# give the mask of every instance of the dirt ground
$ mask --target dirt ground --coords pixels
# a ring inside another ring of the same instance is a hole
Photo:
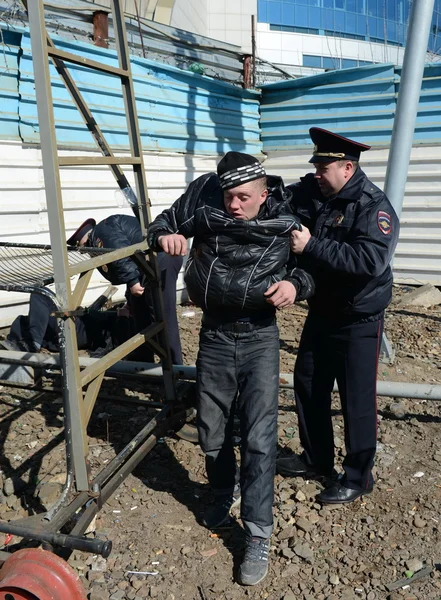
[[[244,598],[279,600],[328,600],[441,599],[441,448],[439,443],[441,430],[439,402],[428,400],[396,399],[379,398],[379,437],[375,471],[376,485],[373,493],[347,506],[323,507],[314,501],[320,484],[300,479],[275,478],[275,528],[271,546],[269,575],[259,586],[245,589],[234,582],[234,573],[241,558],[243,536],[239,518],[230,528],[214,535],[199,524],[201,515],[212,499],[205,476],[203,457],[199,447],[174,435],[163,438],[123,484],[98,515],[91,535],[113,540],[113,551],[107,559],[74,551],[69,562],[79,572],[91,600],[142,600],[149,597],[161,600],[237,600]],[[56,394],[34,395],[10,388],[0,390],[1,487],[0,518],[8,520],[21,518],[53,502],[60,490],[64,469],[64,454],[61,403]],[[431,309],[401,308],[396,305],[409,288],[395,287],[394,301],[386,316],[386,332],[396,351],[395,364],[380,363],[379,378],[385,380],[441,384],[441,305]],[[97,403],[89,429],[90,458],[93,471],[97,473],[152,416],[153,409],[137,405],[123,406],[108,396],[147,397],[126,381],[106,382],[103,398]],[[279,314],[281,341],[281,372],[292,373],[306,307],[297,305]],[[279,441],[280,452],[300,451],[297,422],[291,390],[280,392]],[[195,364],[200,311],[190,305],[179,308],[185,364]],[[344,453],[342,420],[337,395],[333,404],[337,467]],[[390,585],[405,577],[405,587],[392,591]],[[1,549],[10,549],[19,540],[15,538]],[[8,540],[0,533],[0,546]]]

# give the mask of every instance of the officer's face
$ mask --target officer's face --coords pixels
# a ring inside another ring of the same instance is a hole
[[[316,170],[315,177],[318,183],[321,193],[326,197],[330,197],[336,195],[341,190],[352,175],[354,171],[352,161],[335,161],[328,163],[313,163]]]
[[[256,217],[259,211],[261,205],[265,202],[268,192],[264,187],[261,180],[255,180],[224,191],[224,202],[227,212],[235,218],[246,220],[250,220]]]

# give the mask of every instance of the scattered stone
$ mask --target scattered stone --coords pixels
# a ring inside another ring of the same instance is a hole
[[[415,558],[409,559],[411,560],[406,561],[406,566],[408,570],[413,572],[414,573],[415,573],[421,570],[424,566],[423,562],[420,560]]]
[[[401,419],[405,418],[407,413],[406,408],[403,402],[399,401],[395,402],[394,402],[389,405],[389,410],[391,414],[395,417],[399,419]]]
[[[436,287],[429,283],[428,283],[403,296],[404,297],[395,305],[396,307],[419,306],[426,308],[432,307],[441,304],[441,292]]]
[[[422,528],[426,527],[427,523],[427,522],[418,515],[415,515],[414,520],[414,526],[417,528]]]
[[[310,547],[306,544],[298,543],[293,548],[294,551],[296,555],[305,560],[310,561],[313,557],[314,554]]]

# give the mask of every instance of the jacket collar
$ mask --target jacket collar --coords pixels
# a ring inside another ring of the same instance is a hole
[[[355,200],[360,198],[362,194],[366,176],[359,166],[356,171],[353,175],[335,197],[345,200]]]

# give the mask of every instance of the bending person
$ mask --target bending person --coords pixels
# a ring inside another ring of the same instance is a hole
[[[140,243],[143,239],[140,225],[136,217],[118,214],[109,217],[98,223],[93,219],[87,219],[67,241],[67,245],[117,249]],[[141,331],[151,324],[154,319],[151,294],[142,274],[134,261],[129,257],[112,262],[99,268],[100,273],[111,283],[115,285],[127,284],[126,298],[135,322],[136,332]],[[160,251],[157,258],[160,272],[164,302],[165,317],[172,360],[173,364],[182,364],[182,356],[176,308],[176,281],[183,262],[182,256],[171,257]],[[136,358],[148,362],[153,362],[155,353],[145,344],[136,351]]]

